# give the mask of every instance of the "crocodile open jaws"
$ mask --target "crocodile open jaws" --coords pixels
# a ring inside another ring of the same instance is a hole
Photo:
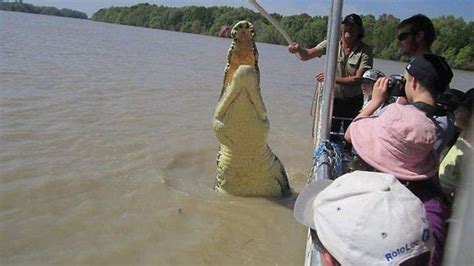
[[[290,195],[291,191],[284,166],[271,150],[267,143],[269,128],[269,123],[260,90],[259,81],[258,54],[254,40],[255,32],[251,23],[242,20],[234,26],[231,32],[233,41],[228,53],[228,61],[225,69],[223,89],[215,111],[213,123],[214,132],[218,139],[220,146],[217,158],[217,166],[216,189],[233,195],[246,196],[276,197]]]

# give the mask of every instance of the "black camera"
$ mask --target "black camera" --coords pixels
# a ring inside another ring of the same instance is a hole
[[[403,75],[397,75],[395,74],[390,76],[388,80],[388,95],[391,96],[406,96],[405,91],[405,85],[406,81]]]

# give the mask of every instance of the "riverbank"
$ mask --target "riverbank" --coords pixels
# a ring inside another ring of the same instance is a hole
[[[88,19],[87,14],[74,10],[63,8],[64,9],[59,9],[55,7],[47,6],[35,6],[30,4],[24,3],[16,3],[2,2],[0,5],[0,10],[16,12],[28,13],[45,15],[56,16],[75,18],[82,19]]]

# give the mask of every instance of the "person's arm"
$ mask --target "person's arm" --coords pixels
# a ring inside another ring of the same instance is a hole
[[[384,77],[378,79],[375,83],[373,88],[372,97],[371,101],[367,105],[364,109],[362,109],[358,116],[355,117],[353,121],[356,122],[357,119],[371,116],[384,102],[388,96],[387,88],[388,84],[388,78]],[[350,124],[346,132],[344,137],[347,142],[351,143],[351,136],[350,132],[351,126]]]
[[[364,72],[368,69],[366,68],[358,68],[355,73],[354,75],[345,77],[337,77],[335,78],[335,82],[340,85],[359,85]]]
[[[316,57],[321,57],[324,53],[324,49],[323,45],[319,44],[316,46],[312,48],[305,48],[301,46],[298,43],[294,42],[288,46],[288,49],[290,53],[297,53],[299,54],[302,61],[306,61]]]
[[[343,77],[336,76],[335,79],[335,83],[341,85],[359,85],[361,81],[363,74],[367,69],[359,68],[358,70],[357,68],[355,75],[351,76]],[[315,77],[317,81],[322,82],[324,81],[324,73],[318,73]]]

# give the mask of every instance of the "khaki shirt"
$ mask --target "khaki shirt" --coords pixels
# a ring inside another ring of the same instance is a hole
[[[351,52],[348,56],[345,55],[340,44],[339,46],[337,59],[336,74],[337,77],[341,77],[354,76],[358,68],[367,69],[371,69],[373,66],[373,61],[372,48],[366,44],[361,41],[359,41],[354,47]],[[353,97],[362,94],[360,85],[352,86],[354,85],[345,85],[335,84],[334,98],[344,98]],[[327,42],[326,40],[317,45],[316,48],[322,52],[322,54],[326,54]]]

